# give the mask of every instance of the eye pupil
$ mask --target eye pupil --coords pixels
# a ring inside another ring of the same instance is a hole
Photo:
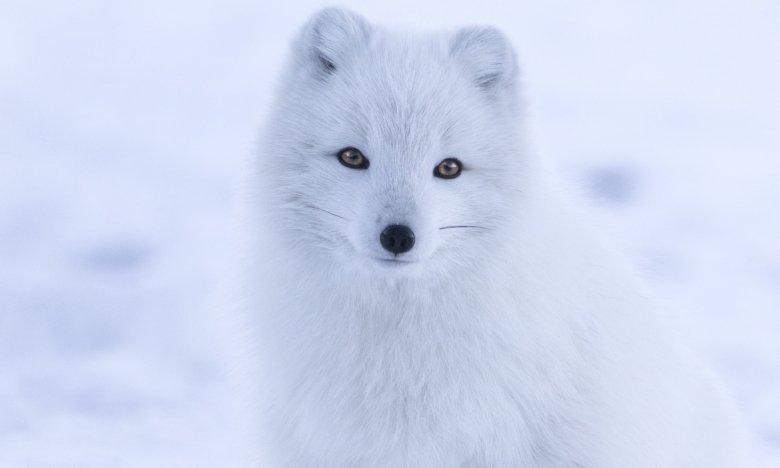
[[[454,158],[447,158],[442,161],[438,164],[434,170],[434,176],[441,178],[447,179],[451,179],[459,176],[462,169],[460,161]]]

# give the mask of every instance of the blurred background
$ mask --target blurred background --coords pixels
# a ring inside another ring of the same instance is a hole
[[[208,310],[228,248],[230,220],[246,159],[251,156],[290,37],[323,2],[309,1],[34,1],[0,0],[0,467],[229,467],[231,434],[221,430],[228,389]],[[730,387],[754,432],[764,466],[780,466],[780,39],[780,3],[773,0],[509,1],[341,1],[375,22],[407,28],[451,28],[467,24],[492,24],[502,28],[516,45],[522,64],[532,146],[581,184],[593,206],[675,316],[687,340]]]

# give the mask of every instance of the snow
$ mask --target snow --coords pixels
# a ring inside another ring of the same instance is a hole
[[[225,428],[226,365],[217,349],[209,307],[226,253],[236,189],[273,92],[273,84],[291,36],[320,2],[107,2],[84,0],[79,2],[7,1],[0,4],[0,425],[0,467],[227,467],[232,435]],[[397,0],[393,2],[341,2],[380,23],[429,29],[479,23],[501,27],[519,47],[534,148],[555,160],[594,197],[594,205],[661,297],[669,304],[690,343],[728,384],[753,430],[765,466],[780,466],[780,186],[780,59],[780,6],[771,0],[597,1],[589,2],[458,2]]]

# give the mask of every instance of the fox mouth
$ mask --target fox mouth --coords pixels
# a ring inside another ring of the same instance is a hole
[[[373,257],[374,260],[381,265],[392,267],[401,267],[407,265],[413,265],[419,262],[412,260],[408,260],[397,258],[377,257]]]

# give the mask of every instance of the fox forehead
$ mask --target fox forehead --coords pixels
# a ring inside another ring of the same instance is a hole
[[[448,156],[457,156],[466,148],[475,147],[475,140],[488,135],[493,116],[484,109],[477,89],[473,89],[465,79],[457,76],[457,69],[448,57],[443,43],[432,38],[432,48],[421,51],[414,47],[413,39],[404,38],[388,45],[380,44],[376,48],[390,50],[374,54],[372,48],[356,57],[352,65],[341,70],[321,96],[326,102],[324,106],[331,115],[325,117],[330,134],[326,141],[332,139],[331,150],[338,150],[340,146],[357,146],[370,158],[388,158],[404,164],[429,163]]]
[[[465,80],[457,76],[455,67],[447,61],[446,51],[442,42],[431,39],[424,40],[430,47],[418,48],[412,38],[392,38],[366,48],[336,75],[332,79],[327,88],[318,90],[335,123],[363,136],[369,141],[402,151],[410,149],[395,146],[409,144],[417,145],[448,137],[452,128],[459,121],[467,120],[474,112],[476,90],[469,90]]]

